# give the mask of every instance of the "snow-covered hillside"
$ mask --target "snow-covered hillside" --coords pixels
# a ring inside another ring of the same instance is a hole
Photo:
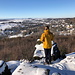
[[[31,33],[29,29],[27,32],[27,28],[31,29],[30,28],[29,25],[27,25],[23,24],[24,19],[13,19],[15,20],[2,21],[0,21],[0,37],[4,38],[8,37],[6,38],[11,38],[24,37],[31,36],[28,34],[33,34],[35,32],[31,31]],[[32,25],[31,24],[31,26],[32,26]]]
[[[45,59],[39,60],[35,60],[34,62],[30,63],[27,61],[26,60],[21,63],[20,64],[13,73],[12,75],[47,75],[46,72],[49,71],[49,75],[75,75],[75,54],[73,54],[66,57],[66,58],[62,60],[58,59],[57,60],[52,63],[54,64],[46,65],[43,64],[44,60]]]

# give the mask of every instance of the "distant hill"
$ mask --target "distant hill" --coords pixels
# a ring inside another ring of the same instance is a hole
[[[71,24],[75,24],[75,18],[66,18],[65,21],[66,22]]]

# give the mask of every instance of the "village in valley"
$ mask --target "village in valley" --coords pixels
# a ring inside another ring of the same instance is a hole
[[[40,28],[44,26],[47,25],[49,26],[51,31],[56,35],[75,35],[75,18],[26,18],[24,19],[1,19],[0,22],[0,38],[10,38],[19,37],[23,37],[27,35],[33,34],[37,33],[36,34],[40,33],[38,34],[42,33],[43,29],[43,27],[42,29]]]

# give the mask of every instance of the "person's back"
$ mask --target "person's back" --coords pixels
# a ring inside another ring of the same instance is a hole
[[[51,63],[51,49],[52,45],[51,41],[53,40],[53,35],[50,31],[48,26],[46,26],[44,32],[41,36],[40,41],[43,42],[43,47],[45,51],[45,55],[46,61],[47,64]]]
[[[48,49],[52,47],[52,43],[51,42],[53,39],[53,34],[48,30],[44,30],[44,33],[42,35],[40,40],[43,42],[43,47]]]

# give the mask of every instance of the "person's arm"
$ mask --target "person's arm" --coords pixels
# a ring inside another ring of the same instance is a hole
[[[40,40],[42,42],[44,42],[45,39],[44,34],[42,34]]]

